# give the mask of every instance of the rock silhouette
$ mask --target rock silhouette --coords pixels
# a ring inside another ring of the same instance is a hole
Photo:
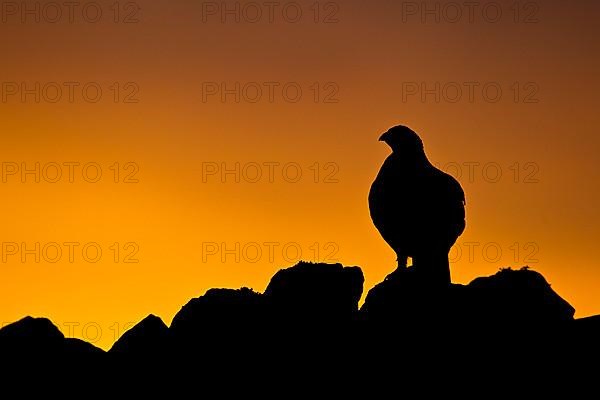
[[[0,355],[6,359],[37,360],[51,360],[57,357],[62,357],[72,361],[83,359],[93,360],[104,354],[104,351],[82,340],[64,337],[63,333],[49,320],[45,318],[35,318],[28,316],[16,322],[6,326],[0,330]]]
[[[295,266],[281,270],[273,276],[263,295],[248,288],[234,289],[210,289],[206,294],[190,301],[177,313],[169,327],[158,317],[150,315],[124,334],[111,348],[109,354],[132,355],[168,350],[167,343],[176,346],[183,343],[186,349],[192,344],[203,351],[211,350],[207,343],[225,342],[227,337],[237,336],[236,342],[242,342],[275,332],[290,323],[310,329],[342,325],[346,328],[383,324],[404,329],[418,322],[450,321],[464,326],[483,325],[520,329],[527,327],[576,326],[598,330],[598,317],[583,319],[573,325],[574,309],[553,290],[541,274],[526,268],[520,270],[504,269],[492,276],[477,278],[467,285],[454,284],[442,291],[429,285],[427,275],[421,275],[419,268],[410,267],[399,273],[394,273],[370,290],[362,307],[358,309],[364,278],[359,267],[344,267],[340,264],[317,264],[301,262]],[[68,339],[48,320],[27,317],[0,330],[0,350],[4,353],[53,353],[71,351],[98,355],[104,352],[85,342]]]
[[[575,311],[571,305],[554,292],[542,275],[527,268],[518,270],[504,269],[492,276],[477,278],[467,285],[453,284],[442,290],[430,286],[427,277],[420,274],[418,268],[408,268],[402,272],[393,274],[370,291],[361,310],[362,316],[372,322],[384,323],[390,325],[404,325],[427,324],[433,322],[450,322],[457,323],[464,328],[471,325],[501,330],[535,328],[540,329],[572,322]]]
[[[256,340],[263,331],[265,320],[265,303],[262,295],[247,288],[242,288],[238,290],[226,289],[212,289],[202,296],[187,303],[175,316],[170,328],[170,336],[172,349],[174,353],[181,357],[187,357],[201,354],[204,359],[209,358],[215,363],[221,358],[226,359],[234,354],[250,353],[259,351]]]
[[[422,142],[418,135],[406,126],[395,126],[383,134],[379,140],[384,142],[392,148],[392,153],[385,161],[371,187],[369,195],[369,205],[372,221],[384,239],[397,254],[398,270],[406,268],[408,256],[413,259],[413,265],[422,269],[430,275],[429,280],[431,284],[446,285],[450,283],[450,275],[448,253],[465,228],[465,195],[460,185],[454,178],[434,167],[429,161],[425,153]]]
[[[167,325],[158,317],[154,315],[150,315],[144,319],[132,328],[124,333],[114,344],[109,351],[110,354],[114,354],[122,356],[151,356],[162,355],[166,353],[169,333]]]
[[[363,292],[364,277],[361,269],[357,267],[344,267],[340,264],[317,264],[302,262],[291,268],[281,270],[274,275],[265,291],[265,296],[277,318],[297,320],[305,319],[310,320],[319,320],[323,323],[335,323],[346,320],[351,320],[358,311],[358,304]]]
[[[174,318],[170,328],[173,352],[186,356],[193,353],[202,353],[204,357],[218,358],[219,355],[236,353],[255,356],[281,340],[300,335],[317,326],[323,331],[327,329],[342,329],[352,322],[358,311],[358,305],[362,292],[364,277],[359,267],[344,267],[340,264],[316,264],[301,262],[295,266],[278,272],[271,280],[263,295],[248,288],[234,289],[211,289],[204,295],[188,302]],[[206,342],[226,344],[206,348]]]
[[[158,317],[150,315],[124,334],[107,353],[79,340],[68,339],[48,320],[28,317],[0,330],[0,354],[4,360],[26,360],[29,375],[32,367],[67,360],[70,369],[54,371],[94,383],[99,379],[121,385],[135,385],[136,389],[152,391],[153,385],[146,385],[148,379],[178,382],[178,387],[215,386],[220,390],[235,382],[259,382],[264,391],[274,379],[298,390],[323,387],[351,393],[356,383],[370,379],[380,382],[386,371],[394,371],[390,384],[401,377],[405,383],[415,367],[423,363],[429,380],[457,372],[455,363],[460,359],[462,373],[476,374],[482,368],[487,372],[520,366],[536,372],[556,373],[558,360],[564,360],[571,370],[582,358],[600,355],[597,337],[600,327],[599,317],[573,320],[574,309],[551,288],[542,275],[526,268],[519,270],[504,269],[489,277],[477,278],[467,285],[449,285],[444,288],[428,285],[428,274],[421,269],[411,267],[393,274],[370,290],[362,307],[358,307],[363,288],[363,274],[359,267],[344,267],[340,264],[315,264],[302,262],[275,274],[263,294],[249,289],[213,289],[190,301],[177,313],[169,327]],[[48,374],[52,367],[36,369],[34,374]],[[138,382],[131,379],[137,373],[144,377]],[[189,380],[180,381],[181,376],[189,376]]]

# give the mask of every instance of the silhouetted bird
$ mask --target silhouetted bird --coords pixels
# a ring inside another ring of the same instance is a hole
[[[413,259],[413,266],[433,281],[440,283],[450,283],[450,276],[448,254],[452,246],[465,228],[465,195],[460,185],[454,178],[434,167],[427,158],[421,140],[417,134],[406,126],[396,126],[384,133],[379,140],[389,145],[393,152],[385,161],[371,188],[369,195],[370,214],[374,224],[384,239],[397,254],[398,270],[406,268],[408,256]]]

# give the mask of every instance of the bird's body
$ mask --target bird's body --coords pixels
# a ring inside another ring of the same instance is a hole
[[[401,136],[397,144],[393,139],[388,138],[394,151],[385,161],[371,188],[369,195],[369,204],[371,216],[374,224],[384,239],[397,254],[399,268],[405,267],[407,257],[411,257],[415,266],[423,265],[428,269],[439,268],[444,275],[444,280],[449,280],[448,252],[465,228],[465,196],[460,184],[452,177],[436,168],[427,159],[418,136],[411,131],[394,133]],[[409,129],[404,127],[390,129],[386,135],[398,128]]]

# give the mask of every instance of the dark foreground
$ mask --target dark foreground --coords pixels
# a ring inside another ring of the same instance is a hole
[[[33,382],[50,377],[58,385],[82,384],[101,390],[117,384],[145,392],[156,386],[211,388],[226,392],[250,389],[253,385],[265,394],[276,387],[286,390],[271,393],[287,399],[292,394],[328,390],[348,394],[362,386],[373,387],[418,385],[421,394],[471,385],[477,382],[497,392],[524,385],[537,390],[585,383],[585,376],[597,374],[600,345],[600,317],[574,320],[574,309],[551,288],[542,275],[531,270],[503,270],[490,277],[479,278],[467,285],[432,287],[414,270],[392,275],[369,292],[362,308],[358,308],[364,280],[361,268],[340,265],[301,263],[276,273],[263,294],[247,289],[213,289],[185,304],[168,328],[159,317],[150,315],[125,333],[107,353],[81,340],[67,338],[48,320],[28,317],[0,330],[0,350],[5,382],[15,376]],[[482,392],[479,397],[490,397]]]

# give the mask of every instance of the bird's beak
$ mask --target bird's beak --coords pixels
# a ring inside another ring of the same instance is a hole
[[[381,141],[385,142],[387,138],[388,132],[383,133],[381,136],[380,136],[378,140]]]

